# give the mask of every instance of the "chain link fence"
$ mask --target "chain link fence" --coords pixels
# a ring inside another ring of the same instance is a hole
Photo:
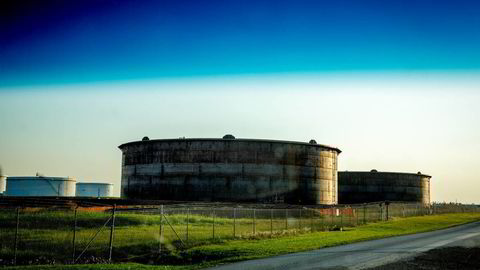
[[[125,262],[131,261],[146,262],[170,252],[186,250],[190,247],[232,239],[253,239],[319,231],[340,230],[345,227],[351,227],[373,222],[385,221],[394,218],[450,213],[480,212],[480,207],[472,205],[448,204],[437,204],[427,205],[412,203],[380,202],[354,205],[318,206],[307,207],[293,206],[286,208],[269,208],[265,206],[237,207],[213,205],[164,205],[148,207],[121,206],[61,207],[56,206],[26,207],[0,207],[0,265],[59,264]]]

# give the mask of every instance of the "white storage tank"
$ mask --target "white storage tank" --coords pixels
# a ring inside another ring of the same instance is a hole
[[[9,196],[46,196],[69,197],[75,196],[76,182],[74,178],[68,177],[57,177],[35,176],[19,176],[15,177],[8,177],[7,180],[6,190],[4,195]]]
[[[107,183],[88,183],[82,182],[84,183],[77,183],[76,186],[76,196],[79,197],[98,197],[96,198],[105,197],[113,197],[113,184]]]
[[[7,176],[3,175],[0,175],[0,195],[1,195],[5,192],[6,186],[6,182]]]

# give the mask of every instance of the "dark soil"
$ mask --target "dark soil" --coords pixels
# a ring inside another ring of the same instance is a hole
[[[435,249],[424,253],[412,259],[397,262],[369,269],[370,270],[442,270],[446,269],[451,270],[476,270],[480,269],[480,247],[469,248],[461,247],[447,247],[445,248]]]

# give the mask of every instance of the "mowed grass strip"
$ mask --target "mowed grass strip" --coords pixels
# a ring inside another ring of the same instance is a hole
[[[332,231],[308,233],[291,236],[263,239],[226,240],[220,243],[193,247],[177,254],[177,262],[173,265],[160,265],[154,266],[138,264],[87,265],[55,266],[10,267],[7,269],[197,269],[212,266],[219,264],[251,259],[256,259],[290,253],[299,252],[362,241],[394,236],[437,230],[480,220],[480,213],[457,213],[440,215],[403,218],[394,219],[386,222],[373,223],[347,229],[343,231]],[[191,262],[192,264],[178,265],[182,263]]]
[[[189,250],[190,256],[200,257],[204,257],[206,262],[210,258],[218,258],[207,265],[213,265],[223,263],[262,258],[290,253],[300,252],[362,241],[409,234],[431,231],[480,220],[480,213],[456,213],[442,215],[401,218],[395,219],[385,222],[373,223],[361,226],[349,228],[343,231],[331,231],[310,233],[273,239],[255,240],[236,240],[230,241],[220,244],[214,244],[196,247]],[[219,254],[225,254],[225,258],[219,258]]]

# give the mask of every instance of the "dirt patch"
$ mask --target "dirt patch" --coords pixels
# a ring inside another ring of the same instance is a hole
[[[397,262],[369,269],[367,270],[443,270],[447,269],[464,270],[475,270],[480,269],[480,247],[469,248],[461,247],[446,247],[448,248],[443,248],[431,250],[411,259]]]

